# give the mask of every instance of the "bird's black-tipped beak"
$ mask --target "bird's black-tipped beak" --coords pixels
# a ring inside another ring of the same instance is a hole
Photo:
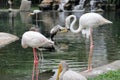
[[[66,28],[59,31],[63,33],[68,32],[68,29]]]
[[[29,13],[28,16],[34,15],[34,13]]]
[[[70,31],[70,28],[67,28],[68,31]]]

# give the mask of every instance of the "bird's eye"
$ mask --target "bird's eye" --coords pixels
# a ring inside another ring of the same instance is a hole
[[[59,29],[59,31],[62,31],[62,29]]]
[[[66,28],[69,30],[70,30],[70,28]]]

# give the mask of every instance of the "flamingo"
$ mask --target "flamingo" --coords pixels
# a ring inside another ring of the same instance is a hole
[[[79,73],[76,72],[69,69],[68,65],[65,61],[61,61],[58,68],[58,72],[56,80],[87,80],[86,77],[85,77]]]
[[[34,15],[35,14],[42,12],[41,10],[33,10],[32,14],[31,12],[30,14]]]
[[[66,28],[69,29],[70,29],[71,32],[76,33],[82,32],[83,35],[85,35],[85,37],[89,39],[90,36],[90,50],[88,60],[88,67],[87,72],[92,70],[92,61],[93,49],[94,47],[92,34],[93,28],[97,27],[101,25],[108,24],[112,23],[112,22],[104,18],[104,17],[97,13],[86,13],[82,15],[79,19],[79,25],[78,29],[75,30],[74,27],[74,25],[76,21],[77,20],[75,15],[71,15],[66,18]],[[70,19],[73,18],[73,22],[72,20],[71,25],[70,23]],[[70,27],[69,27],[69,23],[70,25]]]
[[[69,0],[60,0],[58,11],[64,11],[64,8],[65,4],[69,2]]]
[[[12,11],[12,1],[10,0],[8,0],[9,7],[9,11]]]
[[[38,27],[38,21],[37,23],[38,15],[37,14],[43,11],[39,10],[35,10],[31,13],[27,15],[29,16],[34,15],[36,16],[36,27]]]
[[[26,32],[22,35],[21,44],[23,48],[32,47],[33,49],[34,60],[33,69],[32,76],[32,80],[34,80],[34,71],[35,73],[34,68],[36,71],[36,80],[38,80],[39,73],[38,66],[38,57],[36,51],[36,49],[40,47],[40,48],[45,47],[50,47],[54,45],[54,42],[48,39],[43,35],[40,33],[36,31],[28,31]]]

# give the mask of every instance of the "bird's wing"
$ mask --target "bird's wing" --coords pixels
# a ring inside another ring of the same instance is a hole
[[[86,28],[88,29],[83,29],[82,32],[83,37],[89,38],[90,32],[90,28]]]
[[[54,34],[58,32],[58,27],[57,26],[53,27],[50,31],[50,34]]]
[[[38,32],[33,31],[29,31],[25,33],[24,32],[23,38],[24,38],[26,42],[25,42],[28,46],[33,47],[41,47],[45,44],[47,43],[45,42],[50,42],[45,36]]]
[[[103,24],[103,19],[104,19],[100,14],[94,13],[88,13],[84,14],[84,15],[80,17],[80,24],[81,24],[83,28],[94,27],[98,27],[98,26]]]
[[[64,73],[63,78],[63,80],[87,80],[85,77],[78,73],[71,70],[68,70],[68,71]]]

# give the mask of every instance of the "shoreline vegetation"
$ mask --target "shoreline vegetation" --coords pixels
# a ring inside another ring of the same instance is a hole
[[[115,71],[110,71],[106,73],[100,75],[94,78],[90,78],[87,80],[119,80],[120,78],[120,69]]]

